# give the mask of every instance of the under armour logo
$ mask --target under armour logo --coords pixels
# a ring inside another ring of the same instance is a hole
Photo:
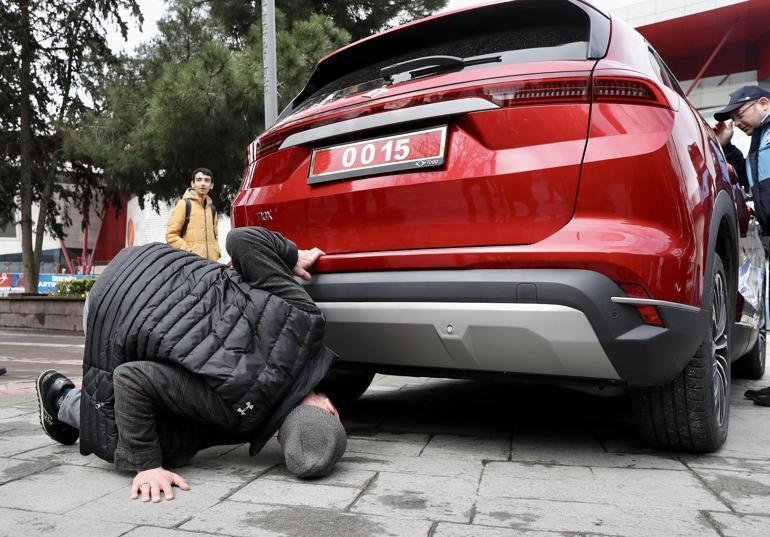
[[[248,410],[252,410],[254,408],[252,404],[251,403],[247,401],[245,404],[245,409],[243,408],[238,408],[236,409],[239,414],[243,416],[245,416],[245,415]]]

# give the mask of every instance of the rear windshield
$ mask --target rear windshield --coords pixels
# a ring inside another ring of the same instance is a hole
[[[499,54],[499,61],[466,66],[464,70],[483,68],[491,65],[554,60],[585,60],[587,56],[590,27],[589,17],[582,10],[566,1],[539,1],[514,2],[488,6],[422,23],[391,32],[358,44],[331,57],[318,66],[305,89],[282,115],[346,96],[410,79],[409,73],[398,74],[391,80],[384,80],[380,74],[381,68],[412,59],[428,56],[445,55],[467,59]]]

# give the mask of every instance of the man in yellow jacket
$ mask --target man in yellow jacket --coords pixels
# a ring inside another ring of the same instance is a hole
[[[208,168],[197,168],[192,175],[191,186],[177,203],[173,210],[167,226],[166,240],[169,245],[176,248],[197,254],[210,260],[218,260],[221,256],[218,238],[216,211],[208,194],[213,187],[213,173]]]

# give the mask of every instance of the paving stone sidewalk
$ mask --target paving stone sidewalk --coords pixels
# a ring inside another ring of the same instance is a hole
[[[346,455],[332,476],[314,481],[300,481],[287,474],[277,442],[273,438],[260,455],[249,459],[246,445],[213,448],[199,454],[190,466],[178,471],[193,485],[190,492],[178,492],[175,501],[147,505],[128,499],[131,476],[117,473],[96,457],[80,457],[76,446],[56,445],[40,430],[34,393],[0,394],[0,536],[19,537],[115,536],[152,537],[248,536],[539,537],[590,535],[637,537],[770,537],[770,408],[757,407],[743,397],[743,390],[768,383],[733,381],[729,442],[716,455],[696,456],[654,451],[640,445],[629,419],[630,405],[626,397],[598,398],[565,390],[499,383],[378,376],[367,394],[354,406],[341,410],[350,438]]]

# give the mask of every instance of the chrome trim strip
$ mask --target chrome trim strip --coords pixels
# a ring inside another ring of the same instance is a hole
[[[394,110],[339,122],[310,129],[290,135],[280,145],[279,150],[322,140],[341,135],[363,131],[379,127],[395,125],[426,119],[432,119],[480,111],[499,109],[498,105],[479,97],[473,97],[443,102],[433,103]]]
[[[650,299],[635,298],[627,297],[611,297],[611,300],[616,303],[634,305],[650,305],[660,307],[666,307],[696,313],[700,312],[701,308],[689,305],[673,302]]]
[[[567,376],[606,379],[620,379],[611,362],[583,311],[561,305],[514,303],[400,302],[316,302],[326,318],[326,345],[347,361],[365,363]]]

